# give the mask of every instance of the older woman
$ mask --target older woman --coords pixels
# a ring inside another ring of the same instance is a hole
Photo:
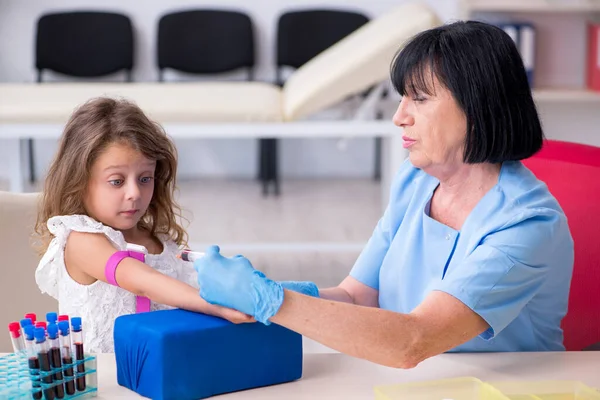
[[[519,161],[533,155],[541,148],[543,135],[521,58],[512,40],[499,27],[471,21],[450,24],[423,32],[411,40],[395,58],[390,76],[402,99],[393,120],[398,125],[410,155],[393,180],[388,207],[347,278],[337,287],[318,290],[311,282],[274,282],[252,267],[245,257],[224,258],[215,245],[196,265],[201,296],[209,302],[237,309],[264,323],[274,322],[347,354],[392,367],[410,368],[427,358],[446,351],[547,351],[564,349],[560,324],[566,312],[573,261],[573,243],[563,211],[545,186]]]

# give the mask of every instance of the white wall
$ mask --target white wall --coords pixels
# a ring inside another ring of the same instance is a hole
[[[401,2],[389,0],[306,1],[242,0],[199,1],[179,0],[107,0],[103,1],[75,0],[0,0],[0,81],[19,82],[30,82],[35,79],[34,60],[34,26],[39,15],[45,12],[75,9],[102,9],[126,13],[132,18],[136,35],[136,48],[134,77],[136,81],[153,81],[157,79],[154,59],[156,28],[159,17],[169,11],[194,7],[212,7],[241,9],[250,15],[256,27],[257,69],[257,80],[273,81],[275,74],[274,66],[275,28],[278,15],[288,9],[315,7],[348,8],[362,11],[373,17]],[[373,139],[352,140],[345,151],[339,151],[336,140],[280,140],[280,171],[282,176],[372,176],[374,161]],[[257,141],[250,139],[230,140],[208,140],[186,141],[184,146],[178,146],[180,153],[180,177],[197,175],[248,177],[255,177],[257,164]],[[56,148],[55,141],[37,140],[36,146],[37,169],[45,169]],[[437,0],[432,3],[448,17],[454,12],[451,4],[442,0]],[[0,177],[6,159],[0,149]]]
[[[136,32],[136,48],[134,77],[135,81],[155,81],[157,76],[154,59],[156,26],[159,17],[168,11],[196,7],[212,7],[240,9],[248,13],[255,23],[257,48],[257,80],[272,81],[274,77],[274,56],[276,20],[279,14],[290,9],[317,7],[341,8],[359,10],[374,18],[406,0],[332,0],[328,1],[298,0],[279,1],[271,0],[225,0],[215,1],[196,0],[106,0],[102,1],[78,0],[0,0],[0,82],[31,82],[35,80],[34,59],[34,29],[37,18],[44,12],[78,9],[109,10],[126,13],[132,18]],[[374,162],[373,142],[370,138],[350,141],[346,150],[339,150],[336,140],[291,139],[280,141],[280,168],[283,176],[319,177],[324,176],[357,177],[372,176]],[[181,177],[212,176],[255,177],[257,163],[257,141],[248,139],[230,140],[208,140],[186,141],[184,146],[179,146]],[[542,33],[552,34],[552,44],[557,40],[567,45],[553,52],[549,39],[541,43],[548,55],[538,75],[542,83],[581,85],[583,78],[581,53],[584,47],[582,41],[584,15],[541,17]],[[600,145],[599,129],[600,123],[599,103],[591,104],[569,104],[539,105],[547,136],[553,138],[565,138]],[[444,22],[459,17],[459,0],[427,0]],[[36,148],[38,173],[45,169],[56,148],[56,142],[38,140]],[[0,148],[0,178],[6,169],[6,156]],[[62,78],[49,77],[50,81]],[[575,41],[571,47],[568,40]],[[560,29],[551,29],[558,24]]]

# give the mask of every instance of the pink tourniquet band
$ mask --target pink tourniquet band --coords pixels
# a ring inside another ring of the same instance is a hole
[[[145,256],[143,253],[132,251],[117,251],[108,259],[105,269],[105,275],[108,282],[109,283],[115,286],[119,286],[116,280],[116,270],[119,264],[124,258],[131,257],[143,262],[145,261]],[[136,312],[138,313],[150,311],[150,300],[146,297],[140,296],[136,296]]]

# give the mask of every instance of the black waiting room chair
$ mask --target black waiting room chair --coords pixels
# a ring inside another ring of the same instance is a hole
[[[174,12],[163,15],[159,20],[158,28],[156,60],[157,64],[159,81],[164,81],[166,69],[196,75],[212,75],[246,70],[246,80],[250,81],[254,80],[255,51],[253,22],[249,16],[244,13],[230,10],[206,9],[195,9],[184,11]]]
[[[103,77],[124,71],[126,81],[132,81],[132,71],[134,64],[134,37],[132,24],[130,18],[125,15],[111,12],[89,11],[65,12],[44,14],[38,19],[35,46],[35,64],[37,72],[37,82],[42,84],[45,70],[49,70],[67,76],[88,79]],[[29,154],[30,182],[35,182],[35,173],[33,140],[29,139]]]
[[[340,10],[316,9],[293,11],[282,14],[279,18],[277,28],[276,58],[277,62],[277,84],[284,85],[283,72],[285,67],[297,69],[316,56],[368,22],[369,18],[360,13]],[[274,187],[274,194],[279,195],[279,184],[277,139],[273,138],[260,139],[259,154],[259,178],[263,184],[263,193],[268,193],[270,182]]]
[[[225,10],[197,9],[166,14],[160,18],[158,26],[157,51],[157,61],[159,72],[159,80],[163,82],[165,68],[193,74],[214,74],[234,71],[242,68],[247,70],[247,80],[253,80],[255,62],[253,24],[249,16],[241,12]]]

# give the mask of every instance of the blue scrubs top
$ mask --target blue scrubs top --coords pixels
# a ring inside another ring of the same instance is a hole
[[[381,308],[401,313],[409,313],[419,305],[431,291],[443,291],[458,299],[484,319],[491,326],[487,331],[452,350],[465,352],[488,351],[549,351],[564,350],[561,320],[566,313],[574,257],[573,242],[564,213],[544,183],[540,181],[521,162],[506,162],[502,165],[498,182],[479,202],[470,214],[459,231],[453,229],[429,217],[429,202],[440,181],[414,167],[407,159],[400,169],[392,184],[389,205],[351,271],[350,275],[359,281],[379,291],[379,304]]]

